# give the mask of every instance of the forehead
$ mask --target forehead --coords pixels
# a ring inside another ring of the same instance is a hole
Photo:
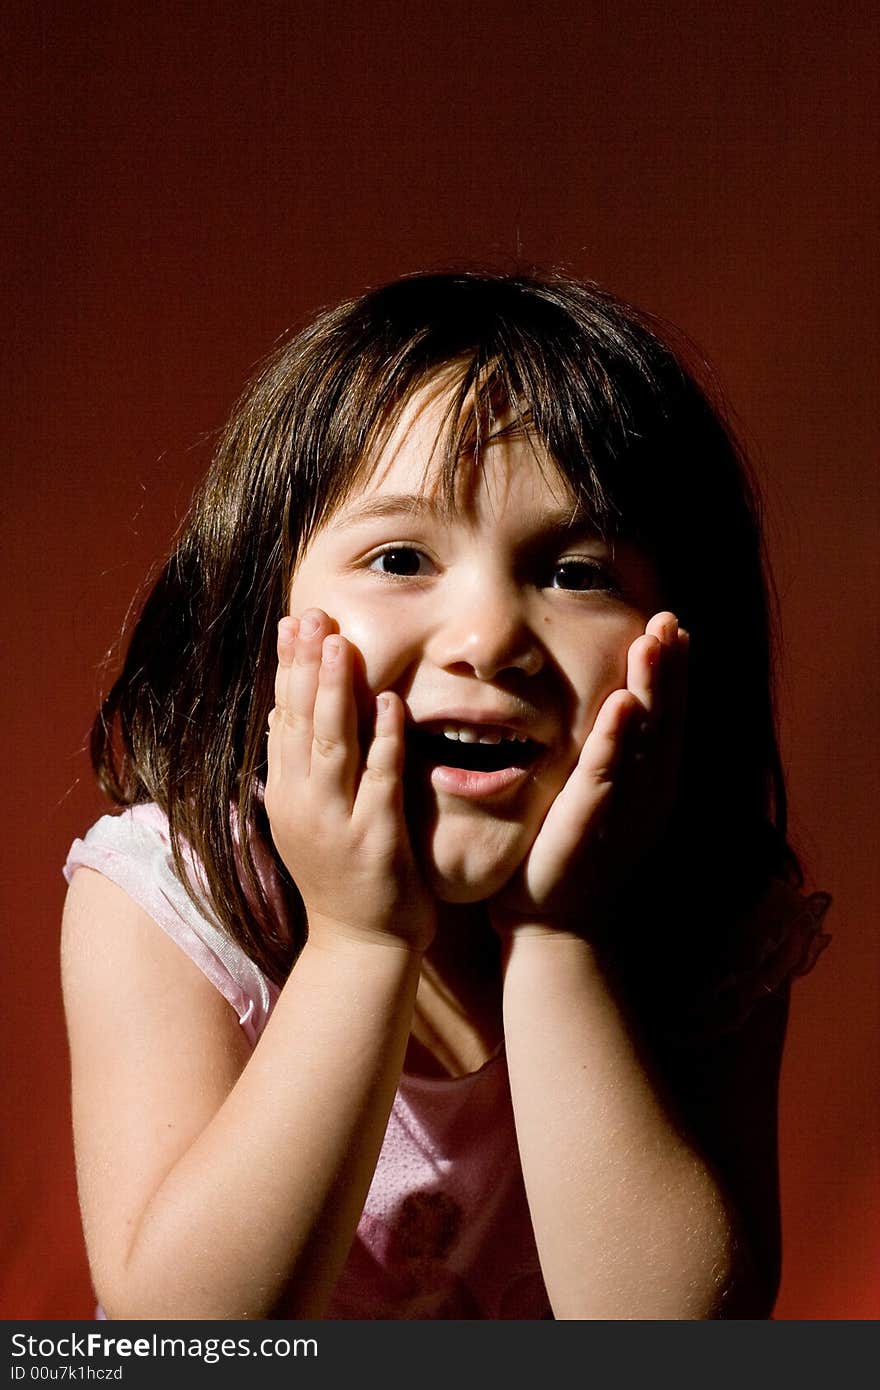
[[[458,374],[452,368],[413,393],[361,465],[340,510],[343,515],[361,509],[364,503],[393,495],[426,502],[450,517],[474,510],[481,500],[503,501],[512,490],[521,499],[551,502],[558,507],[575,507],[573,489],[550,454],[512,407],[476,403],[471,393],[460,403]]]

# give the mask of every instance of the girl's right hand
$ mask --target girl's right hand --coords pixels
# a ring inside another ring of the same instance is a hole
[[[364,760],[360,746],[354,685],[356,648],[334,630],[330,618],[319,609],[310,609],[299,619],[287,617],[279,623],[275,705],[269,716],[268,767],[265,802],[273,840],[304,901],[311,939],[340,939],[398,944],[424,951],[432,940],[436,924],[434,902],[415,864],[405,821],[402,777],[404,757],[404,706],[393,691],[376,696],[374,731]]]

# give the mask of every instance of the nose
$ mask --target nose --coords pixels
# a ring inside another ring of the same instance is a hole
[[[447,591],[443,597],[443,611],[427,652],[429,658],[444,669],[472,674],[484,682],[494,679],[505,671],[518,670],[528,675],[536,675],[546,662],[544,650],[529,620],[526,597],[513,582],[499,578],[491,579],[484,578],[462,587],[454,594]]]

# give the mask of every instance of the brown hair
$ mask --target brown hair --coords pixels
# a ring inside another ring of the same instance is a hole
[[[450,489],[465,439],[473,455],[500,402],[524,421],[605,533],[627,535],[650,553],[667,602],[691,633],[692,664],[687,736],[678,808],[664,845],[683,893],[723,883],[732,911],[753,903],[773,872],[799,879],[797,863],[786,844],[785,789],[774,729],[771,674],[771,611],[762,552],[759,504],[744,458],[720,406],[698,382],[687,345],[653,320],[592,285],[561,276],[457,273],[408,276],[323,313],[270,358],[237,404],[172,550],[133,628],[122,671],[103,703],[92,732],[92,759],[104,790],[119,805],[155,800],[168,815],[175,860],[185,883],[189,850],[202,870],[194,895],[276,983],[285,979],[306,932],[302,902],[274,851],[260,795],[266,766],[266,722],[273,700],[276,629],[299,554],[368,469],[378,441],[415,390],[453,363],[458,368],[447,417],[444,476]],[[257,865],[271,854],[288,897],[286,922],[280,921]]]

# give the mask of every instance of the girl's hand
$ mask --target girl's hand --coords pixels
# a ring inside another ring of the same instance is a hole
[[[510,883],[488,904],[493,925],[503,934],[515,927],[532,932],[567,930],[579,935],[587,934],[611,903],[621,884],[661,829],[674,803],[684,721],[688,637],[670,612],[653,615],[644,632],[628,649],[626,688],[611,693],[601,707],[572,774],[551,807],[527,856]]]
[[[357,652],[320,609],[309,609],[300,620],[285,617],[279,625],[275,706],[269,717],[268,768],[265,803],[274,842],[304,901],[311,938],[344,938],[426,948],[435,930],[433,901],[418,872],[411,849],[403,812],[404,711],[402,701],[392,692],[379,693],[373,705],[373,723],[365,758],[361,752],[354,684]]]

